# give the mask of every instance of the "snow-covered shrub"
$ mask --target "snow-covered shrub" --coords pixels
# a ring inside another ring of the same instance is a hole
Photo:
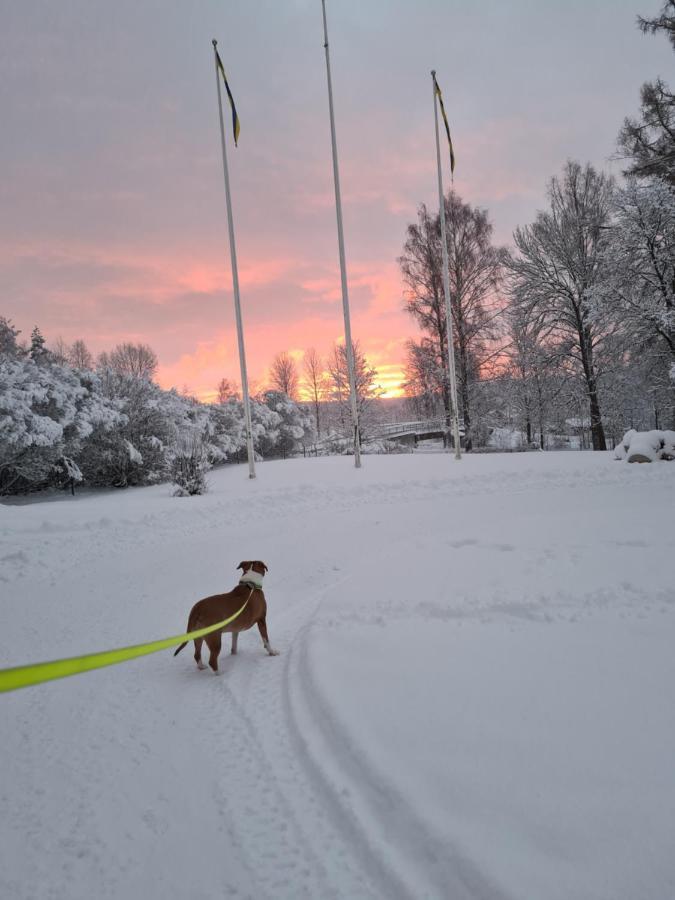
[[[63,488],[70,487],[73,493],[75,484],[80,484],[83,480],[82,474],[76,463],[69,456],[62,456],[53,466],[50,475],[50,483],[55,486]]]
[[[666,461],[675,461],[675,431],[671,430],[665,430],[662,432],[663,438],[663,444],[660,455],[660,459]]]
[[[660,431],[653,430],[648,432],[636,432],[631,438],[626,458],[628,462],[652,462],[657,460],[663,445],[661,433]]]
[[[362,454],[370,454],[374,455],[379,454],[391,454],[410,453],[412,450],[412,446],[399,441],[387,440],[366,441],[361,448]]]
[[[670,461],[675,460],[675,431],[663,430],[654,430],[643,432],[638,432],[630,429],[625,435],[615,451],[615,459],[624,459],[630,463],[637,463],[652,462],[657,460]]]
[[[175,449],[172,464],[172,481],[176,487],[173,496],[189,496],[205,494],[207,490],[206,474],[211,467],[208,458],[207,446],[202,436],[197,431],[181,437]]]
[[[637,433],[635,429],[631,429],[625,433],[620,443],[616,446],[614,455],[616,460],[624,460],[627,455],[632,437]]]

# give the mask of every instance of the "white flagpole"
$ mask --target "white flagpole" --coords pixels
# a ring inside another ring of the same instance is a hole
[[[435,130],[437,157],[440,216],[443,268],[443,278],[446,312],[446,327],[448,351],[448,363],[450,378],[451,402],[451,412],[455,450],[455,460],[461,460],[461,451],[459,430],[456,374],[455,367],[453,327],[449,283],[449,267],[446,235],[445,202],[442,179],[442,171],[440,149],[438,115],[435,75],[435,70],[431,70],[434,101]]]
[[[249,474],[251,480],[256,477],[248,383],[240,299],[237,261],[228,169],[224,128],[221,91],[217,54],[217,40],[213,40],[215,70],[216,74],[223,165],[231,260],[231,264],[236,320],[244,410]]]
[[[357,402],[354,357],[351,333],[348,291],[343,230],[340,187],[336,138],[333,103],[325,2],[322,0],[322,5],[324,32],[324,44],[326,60],[333,164],[339,251],[346,349],[350,388],[350,399],[354,436],[355,468],[361,468],[360,437],[360,431]]]

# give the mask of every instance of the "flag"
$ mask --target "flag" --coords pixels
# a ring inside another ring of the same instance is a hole
[[[444,107],[441,91],[434,73],[433,77],[435,92],[439,102],[442,115],[445,126],[449,147],[451,168],[451,172],[454,176],[455,159],[452,141],[448,121]]]
[[[222,76],[232,112],[232,121],[235,145],[237,147],[240,130],[240,124],[232,94],[228,83],[223,64],[217,50],[216,51],[217,66]]]

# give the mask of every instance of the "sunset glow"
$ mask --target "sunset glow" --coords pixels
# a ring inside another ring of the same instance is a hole
[[[37,324],[49,342],[82,338],[95,355],[123,341],[147,342],[159,356],[158,382],[209,399],[221,378],[240,381],[211,44],[216,34],[242,121],[239,146],[228,145],[249,378],[254,386],[265,387],[272,357],[284,350],[298,359],[312,346],[325,358],[344,334],[319,3],[271,4],[262,18],[244,1],[229,4],[225,23],[219,5],[192,8],[169,5],[160,22],[149,4],[135,8],[132,32],[110,8],[99,6],[94,29],[79,4],[55,7],[47,18],[10,11],[0,37],[3,97],[2,185],[0,189],[0,314],[10,317],[26,338]],[[417,325],[403,310],[403,290],[397,260],[419,204],[438,205],[429,65],[437,65],[458,158],[453,188],[468,202],[489,208],[497,243],[508,243],[514,226],[528,222],[542,203],[546,182],[568,156],[593,157],[603,165],[638,79],[658,50],[634,33],[632,4],[620,1],[629,51],[606,56],[598,67],[589,51],[607,23],[600,13],[527,7],[527,30],[523,32],[524,3],[492,10],[495,26],[487,36],[478,12],[456,4],[402,4],[336,4],[333,16],[332,54],[352,329],[388,397],[401,396],[406,340],[418,337]],[[566,66],[571,36],[588,36],[588,45],[575,43],[580,66]],[[475,45],[493,64],[476,68]],[[530,67],[537,64],[546,77],[533,82]],[[570,97],[582,98],[569,116]]]

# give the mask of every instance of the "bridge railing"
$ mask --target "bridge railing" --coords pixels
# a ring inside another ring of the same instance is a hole
[[[422,434],[434,432],[444,432],[447,428],[445,417],[436,417],[438,418],[405,422],[388,423],[384,423],[371,426],[369,430],[373,436],[382,437],[407,434]],[[460,422],[459,427],[460,435],[464,435],[465,431],[464,423]]]

